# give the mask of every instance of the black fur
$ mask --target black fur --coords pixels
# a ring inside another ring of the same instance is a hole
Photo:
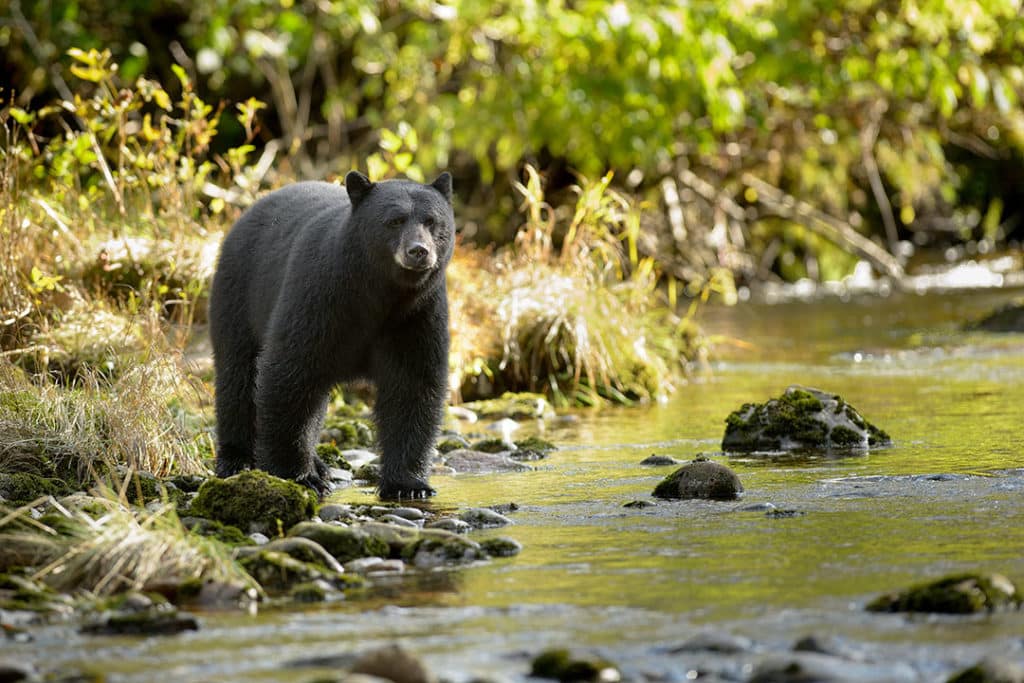
[[[382,455],[380,497],[389,498],[433,495],[428,482],[429,460],[447,400],[449,335],[445,271],[454,247],[451,176],[445,172],[429,185],[400,180],[373,183],[354,171],[346,176],[346,188],[322,182],[301,182],[275,191],[254,204],[235,224],[224,241],[210,296],[210,328],[216,370],[217,474],[223,477],[253,466],[307,485],[324,494],[330,489],[326,468],[314,453],[331,388],[339,382],[361,378],[373,381],[378,389],[375,413]]]

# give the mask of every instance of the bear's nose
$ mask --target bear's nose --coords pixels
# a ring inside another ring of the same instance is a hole
[[[430,253],[428,249],[423,243],[415,243],[407,249],[407,254],[409,257],[418,261],[426,259]]]

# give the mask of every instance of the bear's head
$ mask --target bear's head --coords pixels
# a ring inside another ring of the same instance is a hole
[[[455,227],[452,203],[452,178],[448,172],[441,173],[430,185],[406,180],[388,180],[374,183],[361,173],[353,171],[346,175],[345,186],[352,204],[352,222],[362,230],[371,231],[373,236],[363,235],[377,265],[390,275],[393,282],[408,288],[417,288],[442,277],[453,252]]]

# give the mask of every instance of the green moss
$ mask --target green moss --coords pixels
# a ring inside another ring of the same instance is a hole
[[[366,481],[369,485],[377,485],[380,480],[380,466],[376,463],[367,463],[358,468],[353,474],[354,479]]]
[[[508,451],[512,448],[504,441],[496,438],[491,438],[478,441],[472,444],[471,448],[477,451],[489,453],[496,453]]]
[[[444,454],[460,449],[467,447],[463,440],[454,438],[448,438],[439,442],[436,447],[439,453]]]
[[[325,421],[324,429],[329,433],[334,444],[341,450],[369,447],[376,441],[372,422],[358,418],[341,418],[333,415]]]
[[[45,496],[61,496],[71,492],[68,484],[61,479],[41,476],[26,472],[0,473],[0,497],[16,505],[28,503]]]
[[[546,453],[557,449],[556,444],[536,436],[532,436],[519,440],[515,441],[516,446],[522,450],[534,451]]]
[[[829,435],[829,439],[833,446],[842,447],[852,447],[860,445],[862,442],[861,435],[857,432],[841,425],[838,425],[833,428]]]
[[[246,530],[255,528],[265,533],[276,533],[279,528],[287,528],[314,515],[317,497],[313,491],[294,482],[277,478],[258,470],[248,470],[226,479],[212,478],[203,483],[192,503],[190,510],[193,515],[205,517]]]
[[[351,471],[353,466],[342,456],[340,448],[334,443],[319,443],[316,448],[317,455],[322,459],[324,463],[330,466]]]
[[[950,576],[934,582],[914,586],[904,591],[880,596],[865,606],[868,611],[891,612],[916,612],[958,614],[968,614],[1020,608],[1021,596],[1015,585],[1005,577],[997,574],[983,575],[963,574]]]
[[[322,584],[317,582],[304,582],[293,586],[289,592],[291,599],[297,602],[308,603],[324,602],[328,596],[328,592]]]
[[[303,522],[292,528],[288,535],[306,538],[317,543],[340,562],[344,563],[357,558],[374,556],[389,557],[389,546],[382,540],[356,527],[344,527],[336,525],[312,522]]]
[[[482,550],[492,557],[512,557],[517,555],[521,552],[522,546],[520,543],[508,537],[500,536],[482,540],[480,543]]]
[[[186,517],[181,520],[183,525],[193,533],[198,535],[215,539],[230,546],[244,546],[253,545],[253,541],[236,526],[228,525],[215,520],[201,517]]]

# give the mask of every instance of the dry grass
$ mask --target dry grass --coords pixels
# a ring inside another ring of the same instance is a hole
[[[52,512],[40,520],[31,520],[27,507],[5,513],[0,508],[0,545],[20,559],[23,565],[37,567],[35,575],[57,590],[109,595],[126,590],[144,590],[159,584],[202,578],[252,585],[252,580],[232,560],[228,549],[215,541],[190,533],[182,527],[173,505],[166,504],[153,512],[134,510],[119,502],[112,493],[93,500],[106,509],[97,517],[79,511],[69,511],[51,500]]]

